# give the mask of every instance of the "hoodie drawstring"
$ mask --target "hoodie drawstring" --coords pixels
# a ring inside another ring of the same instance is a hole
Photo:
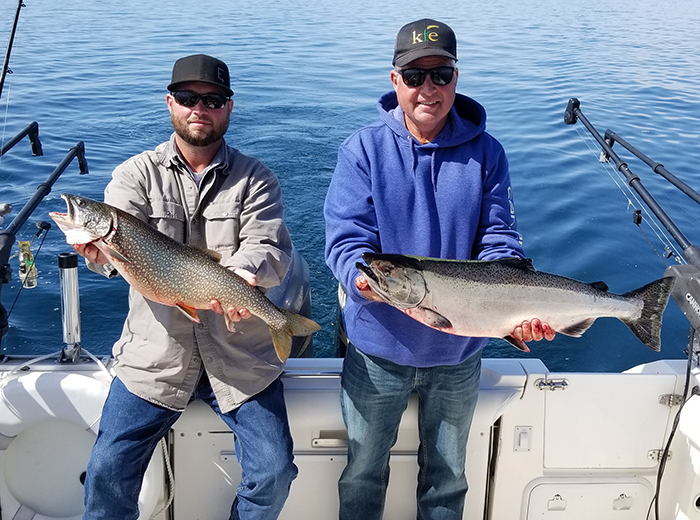
[[[437,149],[433,148],[431,151],[431,176],[434,192],[437,192],[437,181],[438,171],[436,167],[436,153]]]
[[[437,192],[437,184],[438,170],[436,166],[436,156],[437,148],[432,148],[428,151],[431,155],[430,161],[431,161],[430,173],[431,177],[431,181],[434,192]],[[411,134],[408,138],[410,145],[411,165],[411,169],[410,171],[411,175],[415,175],[418,159],[418,152],[416,146],[416,140]]]
[[[417,162],[417,153],[415,149],[415,138],[411,135],[409,135],[408,138],[410,146],[411,164],[411,168],[410,172],[413,176],[415,173]]]

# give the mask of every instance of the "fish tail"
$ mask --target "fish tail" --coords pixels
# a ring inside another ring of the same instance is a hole
[[[282,328],[278,329],[270,327],[270,331],[277,356],[284,363],[291,353],[293,336],[307,336],[320,329],[320,325],[314,321],[301,315],[290,312],[284,309],[279,309],[285,317],[285,322]]]
[[[661,343],[660,333],[661,331],[662,317],[675,282],[675,277],[666,277],[655,281],[635,290],[622,295],[626,297],[639,298],[643,299],[643,306],[641,314],[637,319],[621,319],[644,344],[653,350],[660,351]]]

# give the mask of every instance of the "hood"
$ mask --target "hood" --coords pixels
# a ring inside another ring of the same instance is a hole
[[[448,122],[440,134],[432,141],[422,146],[435,148],[457,146],[473,139],[485,131],[486,115],[485,110],[481,104],[470,98],[461,94],[456,94],[455,102],[448,115]],[[408,138],[410,134],[404,124],[404,112],[398,104],[397,96],[393,90],[385,94],[378,100],[377,107],[382,121],[394,131],[400,138]]]

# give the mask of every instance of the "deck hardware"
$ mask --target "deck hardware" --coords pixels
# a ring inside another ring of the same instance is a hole
[[[320,430],[318,437],[312,438],[311,446],[314,448],[338,448],[347,449],[348,445],[347,430]]]
[[[563,499],[560,494],[555,494],[552,499],[548,501],[547,509],[550,511],[565,511],[567,506],[567,501]]]
[[[683,401],[682,395],[676,394],[665,394],[660,396],[659,397],[659,404],[670,407],[677,406],[681,405]]]
[[[221,462],[237,462],[235,451],[221,451],[219,457]]]
[[[618,511],[623,511],[630,510],[633,505],[633,501],[632,497],[625,495],[627,494],[621,493],[618,498],[613,500],[613,510]]]
[[[650,460],[659,461],[662,457],[664,452],[663,448],[659,450],[650,450],[647,455],[647,458]],[[668,450],[667,459],[669,461],[672,457],[672,452]]]
[[[545,378],[540,378],[535,381],[535,385],[538,389],[543,390],[548,390],[552,391],[559,390],[565,390],[568,386],[569,382],[565,379],[556,379],[548,380]]]
[[[531,451],[532,430],[532,426],[515,426],[514,445],[514,452],[527,452]]]

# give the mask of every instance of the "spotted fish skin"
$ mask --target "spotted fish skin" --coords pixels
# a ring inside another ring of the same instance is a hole
[[[659,352],[662,317],[675,281],[673,277],[662,278],[633,291],[623,294],[610,293],[603,282],[589,284],[565,277],[535,270],[530,259],[510,258],[492,261],[460,261],[391,254],[366,253],[361,256],[366,264],[358,263],[357,267],[375,293],[385,302],[424,324],[447,333],[465,336],[503,338],[522,350],[529,350],[524,343],[511,336],[512,331],[524,321],[536,318],[559,333],[579,338],[599,317],[615,317],[627,325],[643,344]]]
[[[199,322],[196,309],[211,309],[211,300],[218,300],[224,309],[231,307],[244,308],[268,324],[278,358],[285,362],[291,352],[292,336],[306,336],[321,328],[317,323],[305,317],[275,306],[259,288],[250,285],[241,277],[219,263],[220,255],[215,252],[179,243],[141,220],[111,205],[76,195],[62,194],[67,206],[67,213],[48,213],[65,234],[67,242],[72,245],[92,243],[104,254],[127,282],[148,299],[166,305],[178,307],[192,321]],[[225,314],[228,330],[236,330]]]

